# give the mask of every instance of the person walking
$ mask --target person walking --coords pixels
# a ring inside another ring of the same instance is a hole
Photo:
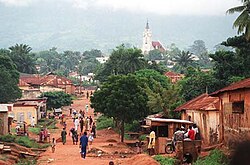
[[[65,145],[66,141],[66,137],[67,133],[65,128],[63,128],[63,130],[61,132],[61,136],[63,145]]]
[[[91,116],[89,116],[90,123],[90,127],[92,127],[93,120]]]
[[[93,137],[96,138],[96,127],[95,123],[93,123],[91,131],[92,134],[93,132]]]
[[[80,128],[81,134],[83,132],[84,122],[83,118],[81,117],[79,122],[80,124]]]
[[[93,142],[94,139],[93,134],[94,133],[90,133],[88,139],[88,146],[89,146],[88,150],[90,151],[91,150],[91,146]]]
[[[51,144],[52,149],[52,153],[54,153],[55,152],[56,142],[55,138],[53,138]]]
[[[83,136],[81,136],[80,141],[80,146],[79,146],[81,149],[81,156],[84,160],[86,157],[86,152],[88,151],[86,151],[88,144],[88,140],[87,133],[86,130],[83,134]]]
[[[79,122],[79,121],[78,117],[77,117],[74,122],[75,130],[76,132],[78,130]]]

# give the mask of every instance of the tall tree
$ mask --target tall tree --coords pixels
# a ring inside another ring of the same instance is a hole
[[[6,50],[0,50],[0,91],[0,103],[6,103],[16,101],[14,100],[21,97],[21,91],[17,85],[19,80],[19,74],[14,63],[13,62],[9,57],[9,52]]]
[[[115,50],[114,49],[108,61],[105,63],[103,68],[97,73],[96,78],[97,79],[101,81],[103,81],[107,80],[107,77],[111,75],[116,75],[132,73],[138,70],[146,68],[147,64],[145,60],[142,57],[144,56],[141,54],[141,50],[140,50],[136,48],[127,48],[123,45],[119,45]]]
[[[187,71],[187,73],[183,79],[178,82],[178,83],[180,90],[180,96],[186,101],[188,101],[206,92],[210,93],[218,89],[218,82],[216,78],[214,78],[213,74],[209,72],[203,72],[198,69],[190,68]]]
[[[227,9],[227,13],[232,14],[236,12],[239,12],[240,14],[234,22],[233,27],[238,28],[238,34],[243,33],[244,33],[245,38],[248,40],[250,39],[250,14],[250,1],[248,0],[241,0],[243,4],[239,6],[231,8],[228,11]]]
[[[125,141],[124,140],[124,123],[129,123],[135,120],[139,120],[143,118],[148,115],[149,111],[146,104],[147,100],[147,96],[143,87],[143,83],[134,75],[129,74],[127,75],[122,75],[110,76],[100,89],[100,90],[96,91],[91,99],[91,105],[95,110],[96,112],[100,112],[107,116],[114,118],[122,123],[121,128],[121,142]]]
[[[35,54],[31,53],[32,48],[25,44],[16,44],[15,46],[11,46],[9,49],[11,50],[11,52],[10,56],[13,62],[16,64],[17,68],[18,71],[24,73],[36,73],[35,60]]]
[[[188,51],[186,52],[187,51],[182,51],[182,52],[173,57],[172,61],[173,61],[177,64],[175,64],[173,69],[176,71],[181,72],[179,73],[184,73],[189,66],[195,66],[195,64],[193,54]]]
[[[41,97],[47,97],[47,104],[46,102],[48,109],[57,108],[61,108],[63,106],[67,106],[72,104],[72,99],[71,95],[61,91],[57,92],[46,92],[41,95]]]

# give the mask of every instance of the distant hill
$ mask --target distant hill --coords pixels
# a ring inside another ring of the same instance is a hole
[[[148,17],[154,40],[160,40],[166,46],[174,43],[181,48],[186,48],[192,44],[194,40],[200,39],[205,41],[207,47],[211,50],[217,44],[226,39],[230,36],[234,36],[236,31],[232,29],[232,24],[235,18],[234,16],[203,16],[197,17],[185,16],[161,16],[152,14],[148,15],[137,13],[133,14],[126,12],[98,10],[99,11],[87,10],[77,10],[61,4],[57,6],[39,5],[34,5],[32,8],[28,7],[12,7],[0,6],[0,48],[6,48],[17,43],[24,43],[30,45],[34,51],[49,49],[52,47],[57,47],[59,51],[68,50],[72,50],[85,51],[93,48],[102,50],[104,52],[108,52],[121,43],[130,44],[141,47],[142,41],[142,34],[145,27],[146,20]]]

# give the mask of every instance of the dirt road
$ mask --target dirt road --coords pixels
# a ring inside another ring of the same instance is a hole
[[[80,165],[84,164],[91,165],[108,165],[110,160],[114,161],[115,165],[124,165],[128,164],[130,165],[136,163],[136,165],[150,165],[159,164],[152,159],[152,158],[145,154],[136,155],[134,151],[126,145],[119,143],[119,136],[112,130],[105,130],[97,131],[97,136],[94,140],[93,144],[89,153],[88,152],[85,160],[82,159],[80,155],[80,150],[79,145],[73,145],[72,142],[71,136],[67,135],[66,145],[64,145],[60,142],[57,143],[55,153],[52,153],[50,148],[45,152],[41,154],[41,156],[38,161],[39,165],[51,164],[52,165]],[[89,105],[89,100],[85,98],[79,99],[74,101],[72,108],[78,110],[85,110],[85,105],[87,104]],[[62,125],[58,124],[59,129],[52,134],[50,138],[60,138],[60,133],[62,129]],[[67,131],[69,134],[69,130],[73,125],[73,121],[69,115],[67,118]],[[93,113],[93,109],[89,107],[89,111],[86,115],[94,117]],[[69,114],[69,112],[65,110],[64,114]]]

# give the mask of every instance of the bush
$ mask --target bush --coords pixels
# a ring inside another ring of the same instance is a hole
[[[139,121],[133,121],[131,124],[125,123],[125,127],[124,125],[125,132],[136,132],[140,131],[140,125]]]
[[[16,137],[16,136],[8,134],[9,135],[4,135],[0,136],[0,141],[5,142],[14,142]]]
[[[33,129],[33,127],[29,127],[28,131],[29,129],[29,132],[31,132],[38,135],[40,133],[41,129],[41,128],[34,127]]]
[[[176,161],[176,160],[172,158],[166,157],[159,155],[157,155],[153,158],[162,165],[174,165]]]
[[[15,165],[36,165],[37,163],[37,161],[35,160],[22,159],[18,161]]]
[[[16,143],[20,145],[24,146],[28,148],[39,148],[39,144],[35,142],[35,140],[30,139],[26,136],[19,136],[21,137],[17,137],[15,140]]]
[[[210,156],[208,156],[203,159],[199,159],[193,164],[196,165],[226,165],[228,164],[228,160],[224,153],[222,151],[215,149],[216,150],[212,150],[209,155]]]
[[[143,134],[145,135],[140,135],[138,139],[142,141],[144,141],[148,138],[145,137],[148,135]]]
[[[99,130],[111,127],[114,128],[114,124],[113,119],[105,116],[100,116],[97,120],[97,125],[96,123],[97,127],[97,130]]]

